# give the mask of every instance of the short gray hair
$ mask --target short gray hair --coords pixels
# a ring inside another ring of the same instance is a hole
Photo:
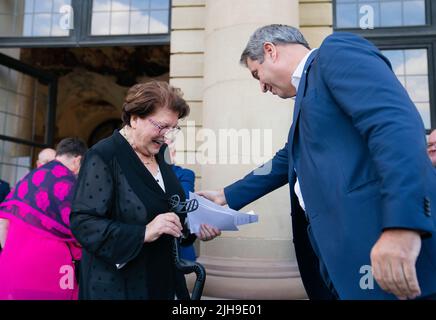
[[[263,44],[266,42],[270,42],[276,45],[281,44],[300,44],[309,49],[310,48],[302,33],[297,28],[290,26],[278,24],[271,24],[257,29],[250,38],[241,56],[240,61],[241,65],[247,66],[247,57],[254,61],[258,61],[259,63],[263,63],[264,57]]]

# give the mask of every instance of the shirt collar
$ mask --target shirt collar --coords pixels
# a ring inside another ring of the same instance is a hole
[[[293,74],[292,75],[291,81],[292,85],[296,88],[296,92],[298,89],[298,87],[303,74],[305,65],[308,59],[312,52],[313,52],[318,49],[316,48],[314,49],[313,49],[304,56],[304,57],[298,65]]]

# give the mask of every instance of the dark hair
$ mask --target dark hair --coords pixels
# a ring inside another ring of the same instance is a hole
[[[60,156],[65,155],[76,157],[78,156],[82,156],[83,157],[87,150],[88,149],[86,143],[80,139],[75,137],[71,137],[63,139],[57,144],[56,149],[56,156]]]
[[[179,119],[186,117],[189,113],[190,109],[186,102],[182,97],[182,93],[180,89],[174,87],[163,81],[153,81],[155,80],[145,83],[136,84],[128,90],[123,106],[121,118],[124,125],[130,125],[130,119],[133,114],[141,118],[144,118],[155,112],[157,108],[167,108],[177,113]]]

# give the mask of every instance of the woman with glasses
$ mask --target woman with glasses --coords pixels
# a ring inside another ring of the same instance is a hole
[[[172,253],[173,237],[181,237],[183,222],[174,212],[170,212],[169,198],[177,194],[184,201],[184,191],[172,170],[170,160],[166,155],[167,146],[164,142],[168,139],[173,139],[179,129],[178,120],[188,115],[189,107],[181,96],[181,92],[164,82],[154,81],[135,85],[128,91],[122,111],[123,128],[112,135],[93,146],[86,155],[79,177],[72,208],[71,225],[72,232],[83,247],[79,285],[79,298],[87,299],[174,299],[177,276]],[[205,224],[197,236],[202,240],[210,240],[219,235],[220,231]]]

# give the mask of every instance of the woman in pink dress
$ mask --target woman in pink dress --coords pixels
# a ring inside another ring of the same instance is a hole
[[[2,249],[0,256],[0,299],[29,300],[56,299],[69,300],[78,298],[78,286],[75,274],[76,269],[75,262],[79,260],[81,255],[80,247],[71,233],[69,226],[69,219],[74,188],[82,157],[86,151],[86,145],[80,140],[73,138],[63,139],[58,145],[56,159],[31,172],[22,179],[9,194],[5,200],[0,206],[0,242]]]

